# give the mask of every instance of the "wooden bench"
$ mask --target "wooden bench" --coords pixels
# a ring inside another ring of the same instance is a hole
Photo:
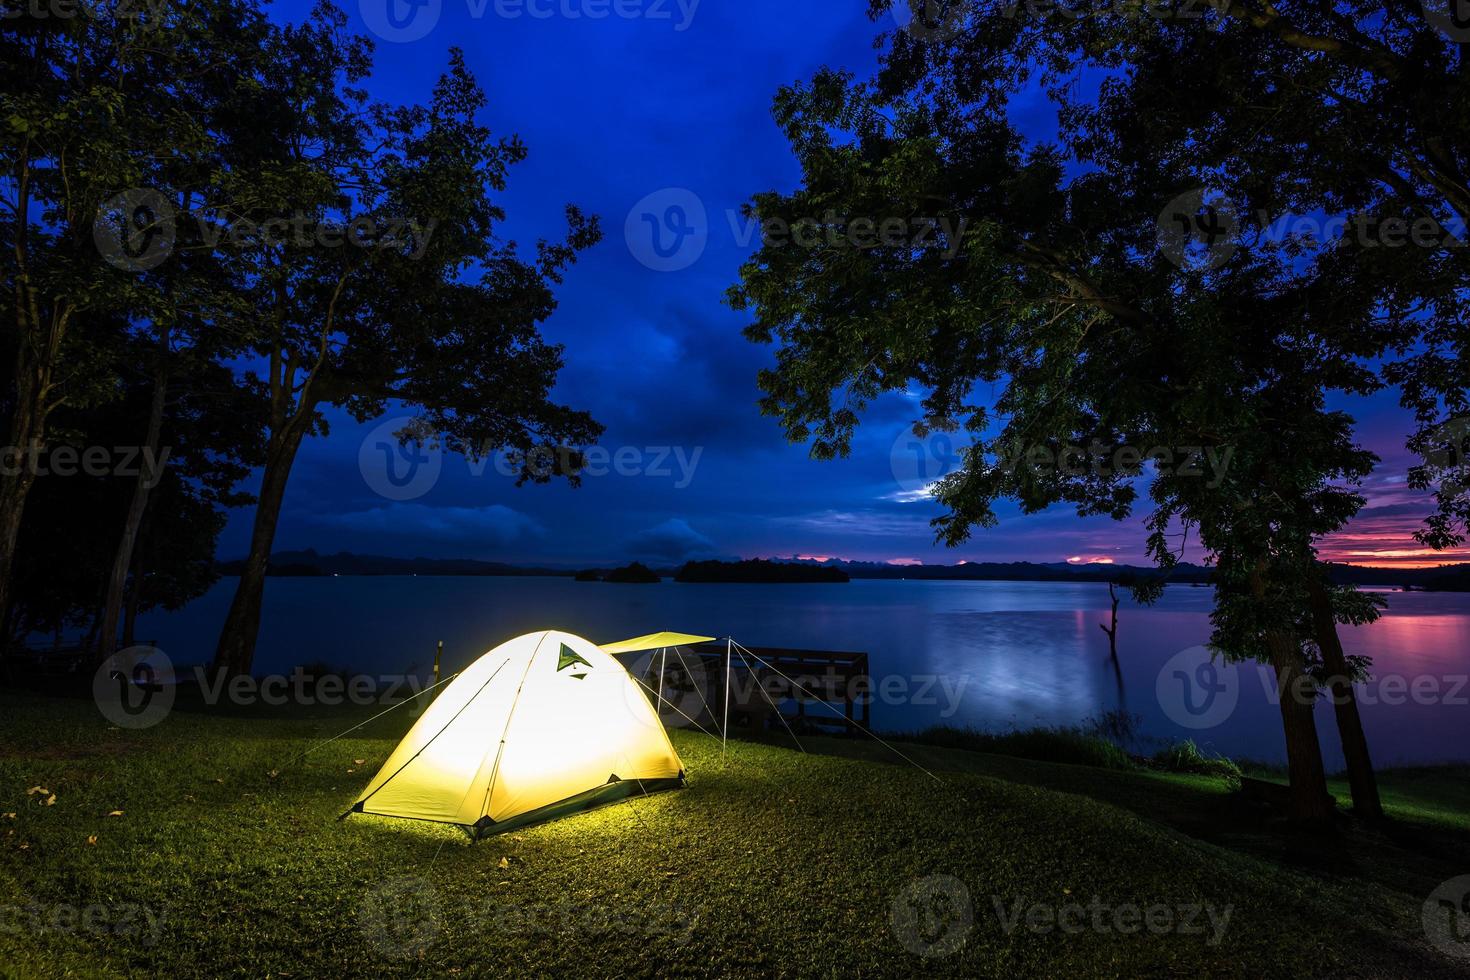
[[[1287,784],[1247,777],[1240,777],[1240,794],[1247,802],[1268,806],[1275,810],[1284,811],[1288,809],[1290,802],[1290,788]],[[1328,798],[1333,808],[1337,806],[1336,799],[1329,794]]]

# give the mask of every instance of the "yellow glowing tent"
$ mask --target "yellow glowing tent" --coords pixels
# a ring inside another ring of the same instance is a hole
[[[496,647],[451,681],[400,743],[350,811],[460,825],[478,837],[634,795],[683,785],[684,769],[655,711],[625,668],[598,646],[566,632],[545,631],[524,635]]]

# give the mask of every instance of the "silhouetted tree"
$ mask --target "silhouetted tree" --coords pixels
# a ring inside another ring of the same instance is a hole
[[[0,58],[6,66],[0,85],[0,155],[6,190],[7,220],[0,223],[0,268],[10,305],[1,352],[5,370],[0,393],[8,451],[26,460],[47,452],[54,414],[116,400],[127,387],[128,330],[158,315],[159,280],[147,272],[170,251],[174,226],[150,190],[162,159],[184,167],[212,142],[209,124],[220,121],[189,96],[191,89],[222,85],[239,53],[259,49],[253,32],[265,19],[256,4],[233,0],[204,0],[186,5],[88,5],[71,16],[16,16],[7,2]],[[9,463],[0,470],[0,610],[9,609],[10,570],[36,467]],[[120,562],[130,545],[142,507],[118,524],[128,529],[116,556]],[[117,540],[114,530],[100,540]]]
[[[1027,451],[1092,444],[1262,450],[1230,461],[1228,478],[1215,484],[1159,472],[1151,485],[1150,551],[1165,568],[1176,562],[1176,535],[1193,530],[1220,565],[1215,641],[1234,655],[1267,659],[1282,688],[1307,695],[1281,698],[1296,819],[1324,823],[1331,813],[1312,714],[1305,580],[1315,573],[1314,540],[1342,526],[1363,503],[1352,487],[1374,462],[1353,443],[1349,419],[1324,409],[1323,393],[1369,394],[1396,379],[1425,420],[1464,403],[1464,253],[1438,231],[1467,212],[1464,49],[1424,21],[1420,4],[1209,3],[1198,19],[1129,5],[1080,19],[1044,6],[943,3],[935,29],[896,34],[870,84],[831,70],[777,95],[776,114],[804,171],[795,193],[757,195],[750,211],[769,229],[805,224],[816,233],[766,240],[731,293],[734,306],[755,311],[751,340],[779,343],[776,368],[762,373],[763,407],[822,458],[845,452],[862,407],[884,392],[924,386],[924,424],[940,429],[967,428],[977,439],[964,468],[939,486],[941,537],[953,544],[996,520],[990,504],[1009,496],[1029,511],[1068,501],[1084,514],[1128,514],[1143,466],[1076,474],[1025,464]],[[1059,112],[1055,142],[1032,141],[1013,124],[1018,95],[1042,92]],[[1318,213],[1354,218],[1313,241],[1264,233],[1277,216]],[[1410,248],[1381,246],[1384,232],[1420,220],[1431,241]],[[946,230],[883,240],[873,223]],[[1413,348],[1417,354],[1379,376],[1376,359]],[[976,384],[998,386],[994,405],[973,404]],[[1233,206],[1210,206],[1204,189],[1220,192]]]
[[[239,277],[259,316],[242,331],[258,339],[259,367],[248,375],[269,403],[263,474],[247,558],[216,650],[215,667],[233,674],[250,670],[259,623],[265,575],[290,471],[304,438],[325,429],[322,406],[336,405],[363,421],[397,402],[417,413],[416,435],[434,434],[449,451],[477,454],[502,449],[517,463],[523,480],[576,479],[577,453],[555,451],[588,443],[601,431],[588,416],[550,401],[549,393],[561,364],[561,348],[543,341],[536,328],[554,309],[552,289],[578,251],[597,242],[598,223],[569,207],[567,240],[537,243],[534,258],[522,258],[514,243],[498,241],[494,230],[504,214],[492,196],[503,189],[508,168],[526,155],[518,139],[496,139],[478,120],[486,99],[456,50],[428,105],[401,107],[371,102],[357,86],[370,70],[371,44],[347,31],[342,11],[320,3],[304,23],[274,28],[259,58],[239,68],[253,87],[256,155],[219,180],[223,220],[237,216],[263,223],[300,216],[307,234],[258,235],[238,251]]]

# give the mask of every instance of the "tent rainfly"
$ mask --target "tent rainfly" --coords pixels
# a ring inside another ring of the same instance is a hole
[[[656,712],[627,671],[609,653],[581,637],[555,630],[523,635],[496,647],[451,681],[404,738],[348,813],[364,813],[460,825],[477,838],[643,793],[683,786],[684,768]]]

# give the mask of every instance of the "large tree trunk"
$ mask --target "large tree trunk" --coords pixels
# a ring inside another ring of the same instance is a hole
[[[10,589],[12,564],[17,544],[24,506],[34,477],[23,472],[12,475],[7,472],[0,476],[0,621],[10,624],[17,621],[10,613]],[[20,468],[24,471],[27,467],[23,462]]]
[[[38,366],[28,363],[22,339],[16,374],[16,402],[5,451],[16,454],[0,461],[0,622],[10,623],[19,622],[10,609],[13,558],[15,554],[26,500],[36,478],[35,463],[45,444],[45,416],[43,403],[47,379]],[[9,636],[0,638],[0,643],[10,640]]]
[[[1288,633],[1272,632],[1266,639],[1277,678],[1280,707],[1286,743],[1291,794],[1290,817],[1296,823],[1314,826],[1329,826],[1335,810],[1328,789],[1314,713],[1314,703],[1302,693],[1310,690],[1309,679],[1297,643]]]
[[[1315,635],[1327,677],[1326,684],[1332,700],[1348,773],[1355,814],[1371,820],[1383,819],[1384,814],[1352,681],[1348,674],[1347,663],[1337,630],[1337,624],[1329,594],[1321,580],[1313,576],[1308,584]]]
[[[252,665],[258,633],[266,574],[288,479],[297,450],[310,425],[313,409],[307,405],[293,417],[268,451],[253,525],[250,548],[216,651],[213,668],[228,675],[248,674]]]
[[[136,626],[142,595],[142,563],[139,561],[134,564],[124,602],[121,645],[126,648],[136,645]]]
[[[134,486],[121,537],[114,556],[100,622],[99,660],[112,654],[115,650],[125,591],[138,533],[148,502],[154,479],[160,474],[146,472],[141,466]],[[139,453],[142,459],[158,460],[168,381],[167,358],[169,345],[168,331],[164,330],[160,337],[157,363],[154,373],[154,385],[144,445],[146,453]]]
[[[145,509],[143,520],[138,531],[138,543],[134,550],[133,564],[129,572],[129,578],[124,603],[121,647],[126,648],[136,645],[136,627],[145,587],[145,546],[156,512],[156,506]]]
[[[1289,818],[1299,825],[1322,828],[1330,827],[1334,814],[1334,805],[1329,793],[1314,714],[1314,698],[1308,696],[1313,690],[1299,644],[1290,632],[1274,629],[1267,631],[1265,639],[1268,653],[1277,678],[1278,696],[1287,753],[1290,788]],[[1257,601],[1264,604],[1266,596],[1265,568],[1257,568],[1251,579],[1252,589]]]

